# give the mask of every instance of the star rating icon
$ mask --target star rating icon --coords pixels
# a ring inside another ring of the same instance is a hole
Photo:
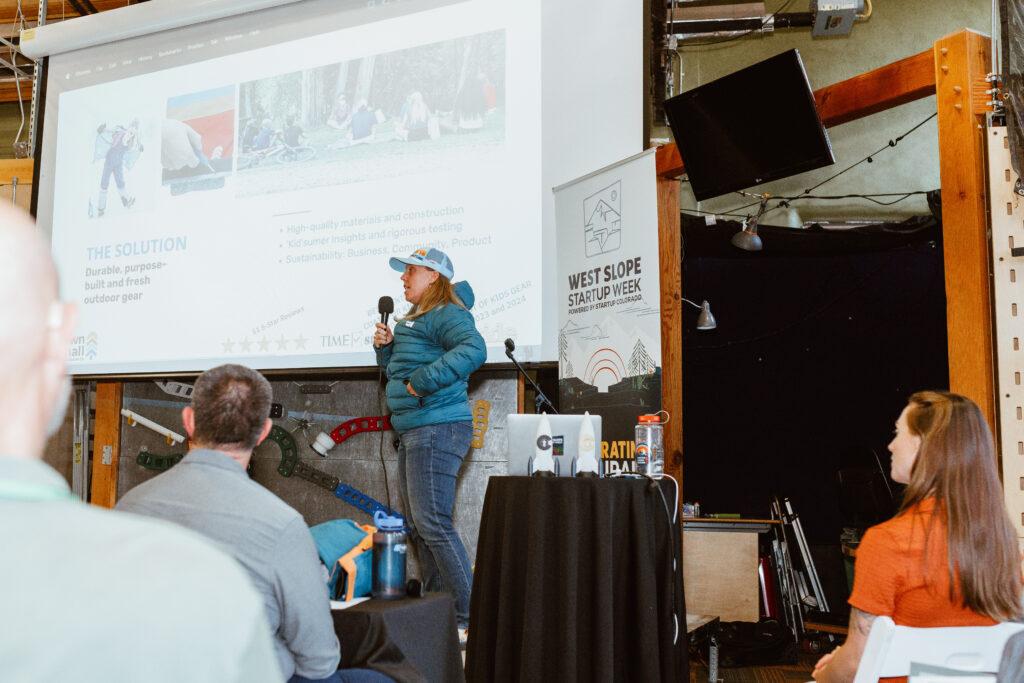
[[[260,339],[258,343],[257,342],[258,351],[265,352],[269,351],[269,347],[270,341],[265,336]]]
[[[287,350],[287,346],[289,340],[282,335],[276,342],[278,350]]]
[[[243,340],[239,342],[240,352],[251,352],[252,343],[247,338],[243,338]]]
[[[293,340],[295,345],[295,349],[305,349],[305,345],[308,340],[300,334],[298,337]]]
[[[226,341],[222,342],[222,345],[224,353],[232,353],[234,349],[235,343],[229,337]]]

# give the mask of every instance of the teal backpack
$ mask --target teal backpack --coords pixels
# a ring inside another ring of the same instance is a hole
[[[351,600],[357,597],[370,596],[372,588],[372,541],[376,528],[371,525],[360,525],[350,519],[337,519],[319,524],[310,528],[321,561],[327,568],[329,577],[328,581],[329,595],[333,600]]]

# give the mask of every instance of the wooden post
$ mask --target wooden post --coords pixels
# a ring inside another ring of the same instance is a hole
[[[660,285],[661,333],[661,354],[662,408],[669,413],[670,419],[664,431],[666,461],[665,471],[679,480],[681,492],[683,484],[683,466],[682,459],[683,439],[682,420],[683,416],[682,385],[682,304],[681,238],[679,192],[679,181],[665,178],[659,174],[657,181]]]
[[[517,389],[517,413],[521,414],[525,414],[525,380],[522,373],[516,373]]]
[[[997,425],[994,367],[990,244],[986,211],[986,168],[984,128],[985,102],[990,98],[983,92],[987,87],[986,76],[990,70],[990,40],[977,32],[963,30],[938,40],[934,45],[941,185],[948,342],[949,387],[952,391],[965,395],[976,402],[995,433]]]
[[[96,390],[96,406],[94,428],[93,465],[91,480],[91,493],[90,502],[98,507],[113,508],[117,499],[117,490],[122,400],[123,394],[123,384],[119,382],[98,382]]]

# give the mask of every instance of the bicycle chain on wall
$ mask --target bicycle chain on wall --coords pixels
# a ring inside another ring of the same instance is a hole
[[[1001,454],[1005,501],[1018,535],[1024,548],[1024,381],[1024,254],[1015,257],[1012,250],[1024,247],[1024,197],[1014,191],[1017,177],[1011,166],[1007,128],[990,126],[987,133],[988,147],[990,206],[992,233],[993,288],[996,349],[996,378],[998,389],[999,441],[997,445]]]

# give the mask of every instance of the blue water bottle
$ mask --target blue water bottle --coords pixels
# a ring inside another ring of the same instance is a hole
[[[407,541],[404,520],[401,516],[392,516],[379,509],[374,515],[374,522],[377,529],[373,536],[373,548],[372,552],[373,570],[372,596],[377,599],[395,599],[405,597],[406,591],[406,571]]]

